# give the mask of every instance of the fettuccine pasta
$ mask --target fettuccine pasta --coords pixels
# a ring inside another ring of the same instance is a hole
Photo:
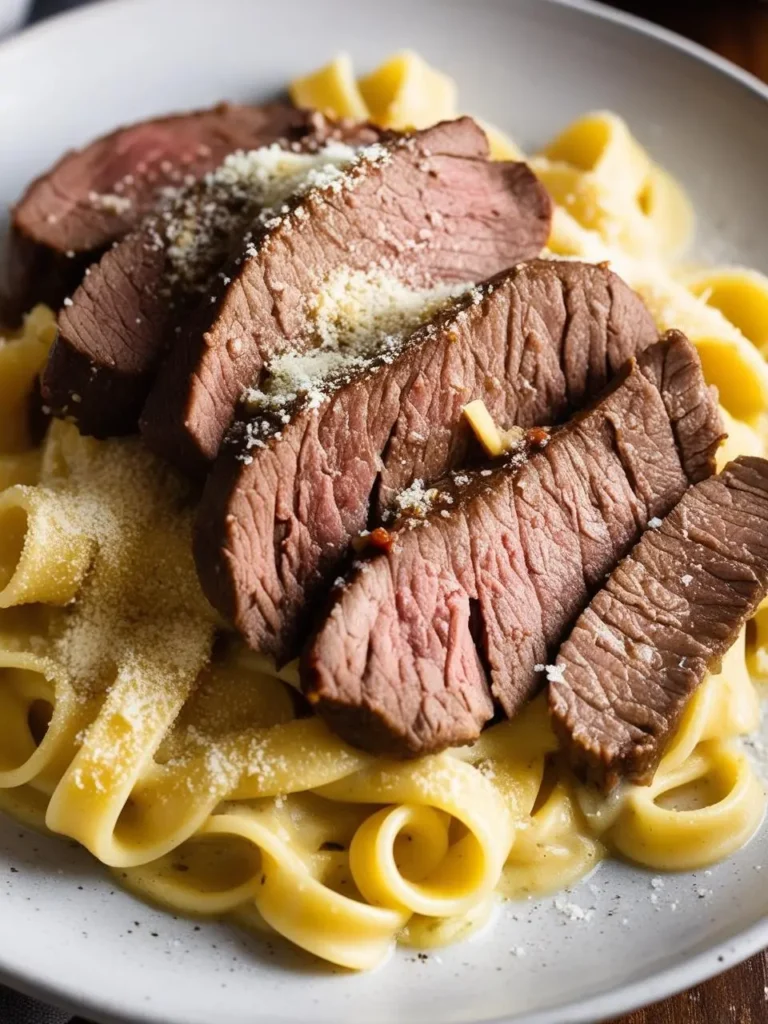
[[[0,343],[0,807],[21,820],[78,841],[134,892],[178,912],[231,919],[279,935],[332,962],[353,969],[373,968],[400,942],[425,948],[456,941],[486,922],[496,900],[558,891],[613,853],[657,871],[695,869],[729,855],[751,837],[765,812],[765,789],[738,740],[759,725],[758,679],[768,676],[768,606],[695,695],[650,787],[626,786],[605,801],[577,784],[559,755],[542,697],[514,720],[490,727],[473,746],[409,762],[387,762],[347,747],[319,719],[298,716],[291,668],[278,673],[226,634],[201,595],[191,553],[192,496],[183,482],[132,439],[101,442],[81,437],[73,425],[54,420],[39,447],[27,433],[25,409],[55,330],[51,312],[39,306],[28,315],[22,333]],[[660,327],[682,328],[698,346],[707,379],[719,389],[729,436],[722,461],[741,453],[765,454],[768,431],[768,278],[741,268],[684,269],[675,264],[692,234],[692,209],[678,184],[651,159],[616,113],[598,112],[582,116],[530,160],[557,202],[548,256],[610,262],[645,298]],[[290,86],[295,103],[394,128],[422,127],[459,113],[456,85],[416,54],[404,51],[359,80],[347,55]],[[517,145],[496,128],[486,126],[496,158],[521,157]]]

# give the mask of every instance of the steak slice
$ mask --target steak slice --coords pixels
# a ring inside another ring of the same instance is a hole
[[[398,756],[419,755],[474,740],[492,713],[494,697],[510,717],[539,689],[544,666],[608,572],[633,545],[650,520],[668,513],[690,484],[663,396],[632,358],[602,399],[553,434],[547,446],[526,460],[514,455],[498,468],[453,476],[453,486],[436,499],[424,519],[409,518],[387,538],[387,550],[356,566],[347,583],[336,590],[332,607],[301,660],[302,685],[308,698],[333,729],[347,741],[372,752]],[[670,360],[684,346],[698,385],[687,389],[692,409],[714,400],[704,383],[695,350],[679,335],[660,343]],[[698,450],[715,450],[720,430],[687,440]]]
[[[367,125],[349,126],[315,118],[313,134],[285,148],[265,133],[264,142],[272,147],[231,153],[221,166],[185,188],[168,191],[159,208],[146,216],[140,226],[103,255],[99,263],[88,269],[80,286],[59,314],[59,332],[43,376],[44,399],[55,414],[75,418],[82,433],[105,437],[133,432],[161,357],[184,318],[199,302],[208,300],[215,276],[234,249],[241,250],[243,237],[262,211],[261,199],[265,188],[265,159],[296,172],[312,159],[345,159],[354,157],[354,146],[371,144],[381,133]]]
[[[664,335],[666,344],[648,348],[640,365],[643,372],[662,395],[688,478],[693,484],[709,477],[715,472],[714,456],[719,441],[724,438],[719,410],[717,388],[703,385],[698,357],[684,334],[680,331],[670,330]],[[713,437],[719,439],[713,446]]]
[[[284,137],[297,138],[312,130],[312,115],[283,101],[256,106],[222,104],[210,109],[149,120],[113,132],[76,151],[65,154],[52,168],[31,183],[13,210],[2,309],[2,318],[13,324],[36,302],[44,302],[57,309],[79,282],[87,265],[112,243],[127,233],[154,205],[162,186],[179,185],[186,176],[198,177],[220,164],[225,155],[238,149],[249,149]]]
[[[708,671],[719,671],[720,660],[768,592],[768,460],[746,456],[728,464],[721,475],[693,486],[657,529],[648,530],[626,559],[619,565],[579,619],[558,655],[555,673],[550,675],[549,702],[555,728],[576,769],[588,778],[608,790],[623,777],[642,784],[651,782],[667,741],[676,728],[688,702]]]
[[[462,406],[481,397],[496,421],[525,427],[558,422],[597,394],[626,359],[657,340],[656,327],[640,298],[609,269],[575,262],[536,260],[500,274],[454,302],[393,348],[324,383],[322,398],[299,397],[273,413],[262,409],[239,421],[214,464],[204,492],[194,537],[199,577],[210,602],[241,631],[251,647],[285,660],[293,656],[314,604],[326,594],[352,539],[362,530],[382,523],[396,496],[416,478],[427,486],[467,459],[470,432],[462,420]]]
[[[269,222],[254,238],[230,281],[219,282],[211,300],[178,339],[162,366],[142,416],[142,431],[151,448],[189,472],[202,472],[217,453],[245,387],[258,386],[268,358],[287,346],[299,351],[312,343],[307,321],[307,303],[339,268],[365,273],[378,266],[413,288],[481,280],[523,259],[537,255],[547,238],[551,213],[549,196],[525,164],[489,161],[486,135],[472,119],[462,118],[367,149],[342,178],[312,190],[287,205],[285,213]]]

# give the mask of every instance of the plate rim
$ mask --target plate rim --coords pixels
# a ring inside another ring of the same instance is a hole
[[[545,1010],[489,1019],[482,1024],[593,1024],[665,999],[711,978],[743,962],[768,947],[768,917],[727,939],[715,941],[700,952],[678,964],[617,987]],[[738,83],[768,104],[768,85],[756,76],[702,45],[644,18],[606,5],[598,0],[537,0],[549,5],[584,12],[597,20],[610,22],[652,39],[709,66],[722,75]],[[76,983],[49,982],[27,970],[5,966],[0,947],[0,982],[23,994],[75,1014],[84,1014],[104,1024],[164,1024],[151,1009],[131,1008],[86,994]],[[31,39],[57,33],[59,22],[103,20],[108,23],[113,10],[149,5],[149,0],[102,0],[73,10],[66,10],[13,34],[0,42],[0,58]],[[169,6],[179,0],[163,0]]]

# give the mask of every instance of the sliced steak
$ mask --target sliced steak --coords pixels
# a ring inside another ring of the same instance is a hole
[[[665,334],[666,344],[649,347],[641,363],[641,369],[662,395],[688,478],[695,483],[712,475],[715,469],[715,450],[723,435],[716,388],[706,386],[701,375],[698,358],[692,358],[691,346],[683,332],[672,330]],[[713,437],[719,438],[713,447]]]
[[[540,251],[548,234],[552,206],[544,189],[524,164],[488,161],[486,136],[473,120],[463,117],[367,150],[342,179],[314,189],[288,205],[285,214],[273,219],[255,236],[231,282],[220,282],[209,303],[180,336],[160,371],[142,417],[142,432],[152,448],[189,472],[201,471],[214,458],[245,387],[258,385],[269,357],[288,346],[299,350],[312,344],[307,318],[307,301],[319,292],[328,277],[341,268],[363,272],[382,266],[403,282],[416,287],[481,280]]]
[[[388,549],[356,566],[347,583],[336,590],[332,607],[301,660],[302,683],[308,699],[345,740],[372,752],[398,756],[418,755],[474,740],[492,712],[494,697],[510,717],[541,686],[544,666],[610,569],[628,552],[650,520],[667,514],[687,489],[686,456],[678,447],[663,397],[633,358],[602,400],[554,433],[547,446],[526,460],[514,456],[498,468],[455,476],[446,498],[438,497],[424,519],[409,519],[386,539]],[[677,337],[661,343],[668,352],[684,345],[695,373],[702,377],[697,355],[687,341]],[[697,450],[715,449],[720,431],[688,440]],[[702,401],[713,401],[702,380],[689,392],[692,410]]]
[[[233,250],[241,251],[243,238],[261,212],[265,173],[259,155],[264,152],[257,138],[254,150],[233,152],[218,168],[183,189],[168,190],[159,208],[146,216],[139,227],[103,255],[99,263],[88,269],[80,286],[59,314],[59,333],[42,379],[46,401],[55,414],[75,418],[82,433],[103,437],[134,432],[158,364],[184,317],[208,296],[216,275]],[[267,158],[295,164],[315,158],[311,154],[329,144],[337,159],[353,157],[353,146],[371,144],[381,135],[369,126],[336,125],[315,117],[313,133],[285,148],[274,142],[269,127],[264,129],[263,144],[274,144]]]
[[[693,486],[657,529],[649,529],[626,559],[615,570],[581,616],[559,653],[555,672],[550,675],[549,701],[555,727],[578,772],[608,790],[623,777],[642,784],[651,781],[668,739],[677,726],[688,702],[708,671],[718,671],[722,657],[768,592],[768,460],[743,457],[729,464],[721,475]]]
[[[262,409],[239,421],[215,463],[206,486],[194,537],[199,576],[210,602],[239,629],[251,646],[283,660],[293,656],[317,598],[325,596],[352,538],[365,528],[381,524],[398,494],[416,478],[427,486],[466,460],[470,438],[461,415],[463,404],[481,398],[497,422],[525,427],[560,422],[600,391],[623,362],[658,339],[654,323],[641,300],[609,269],[575,262],[536,260],[500,274],[453,303],[393,348],[324,383],[322,396],[296,398],[275,413]]]
[[[14,322],[36,302],[44,301],[55,308],[74,290],[88,264],[117,239],[121,238],[154,206],[161,187],[180,184],[187,175],[196,178],[221,163],[225,155],[238,149],[250,149],[284,137],[297,138],[312,130],[312,115],[280,101],[259,106],[219,105],[211,109],[150,120],[114,131],[79,150],[70,152],[29,186],[13,210],[2,311],[3,319]]]

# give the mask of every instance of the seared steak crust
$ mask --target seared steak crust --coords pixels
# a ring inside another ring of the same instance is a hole
[[[217,452],[245,387],[257,385],[271,355],[288,347],[298,350],[310,344],[305,300],[318,292],[329,275],[341,268],[365,272],[379,266],[414,287],[481,280],[540,251],[548,235],[551,207],[547,193],[524,164],[489,162],[485,134],[470,118],[462,118],[389,142],[375,158],[360,160],[348,173],[343,184],[314,189],[288,206],[286,213],[261,229],[227,282],[222,283],[177,340],[158,375],[141,419],[146,442],[162,455],[191,473],[204,471]]]
[[[292,656],[317,600],[324,598],[353,537],[366,528],[382,523],[397,494],[417,478],[429,484],[466,461],[470,437],[460,412],[465,403],[480,397],[498,423],[528,426],[558,422],[599,392],[625,360],[657,340],[656,326],[641,301],[611,270],[577,262],[536,260],[498,275],[412,333],[395,359],[378,360],[329,389],[327,401],[318,408],[299,403],[289,411],[289,421],[277,420],[257,446],[244,447],[245,420],[223,448],[208,479],[195,532],[195,550],[200,577],[209,600],[238,628],[253,647],[284,659]]]
[[[768,460],[741,457],[727,466],[721,475],[693,486],[657,529],[648,530],[580,617],[556,659],[559,672],[550,682],[549,701],[556,730],[578,771],[607,790],[624,777],[641,784],[651,781],[668,739],[675,730],[689,700],[707,672],[718,671],[721,659],[768,592]]]
[[[686,452],[679,449],[663,396],[641,368],[657,355],[631,360],[601,401],[556,432],[547,446],[524,462],[514,456],[498,469],[473,473],[464,488],[435,503],[427,516],[396,529],[387,550],[357,565],[347,583],[337,590],[329,617],[322,623],[302,661],[302,683],[309,700],[344,739],[373,752],[401,756],[421,754],[474,740],[492,712],[493,697],[511,717],[542,683],[544,667],[611,567],[627,553],[650,521],[669,512],[687,489]],[[694,374],[702,375],[695,349],[677,334],[661,343],[669,360],[685,350]],[[716,444],[720,434],[718,423],[709,437],[688,437],[686,443],[698,452]],[[686,391],[693,405],[714,400],[703,383]],[[705,434],[713,417],[701,416]]]
[[[154,205],[163,186],[177,185],[189,176],[197,178],[220,163],[227,153],[284,137],[297,138],[311,130],[313,116],[282,101],[258,106],[220,104],[211,109],[153,119],[116,130],[81,149],[65,154],[54,166],[30,184],[13,210],[6,262],[6,277],[0,319],[15,324],[35,302],[44,302],[55,308],[75,289],[89,263],[133,228]]]
[[[220,187],[204,179],[185,187],[166,199],[89,270],[74,295],[59,313],[59,332],[42,379],[46,402],[55,414],[75,418],[81,432],[103,438],[133,432],[163,354],[181,330],[183,321],[202,301],[208,308],[215,278],[234,251],[242,252],[243,238],[261,211],[247,187]],[[353,145],[367,145],[377,140],[382,133],[368,125],[335,124],[315,115],[311,121],[312,132],[290,146],[306,152],[334,139]],[[174,262],[170,231],[174,226],[193,242],[195,255],[181,273]],[[284,124],[280,117],[273,121],[264,117],[260,137],[252,126],[249,136],[250,148],[257,149],[279,141]]]
[[[641,363],[641,369],[662,395],[688,478],[693,484],[707,478],[715,472],[715,458],[717,447],[724,436],[717,402],[718,398],[716,387],[706,385],[698,366],[698,359],[691,359],[690,344],[681,332],[672,330],[666,333],[666,344],[650,347]]]

